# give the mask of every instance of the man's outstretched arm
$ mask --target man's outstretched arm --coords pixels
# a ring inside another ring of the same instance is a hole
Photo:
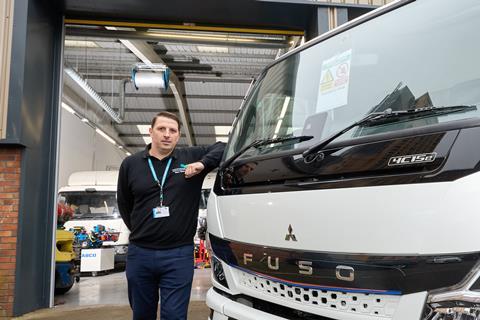
[[[198,147],[198,152],[201,159],[197,162],[192,163],[187,165],[185,173],[186,179],[198,174],[204,170],[210,171],[217,167],[220,164],[226,144],[222,142],[218,142],[214,144],[207,147]]]

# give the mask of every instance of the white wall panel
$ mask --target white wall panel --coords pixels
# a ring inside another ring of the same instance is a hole
[[[68,180],[68,176],[73,172],[78,171],[101,170],[106,170],[110,168],[118,168],[122,160],[126,157],[125,153],[96,133],[94,129],[80,121],[79,118],[62,109],[61,116],[60,148],[59,163],[59,187],[65,186]]]

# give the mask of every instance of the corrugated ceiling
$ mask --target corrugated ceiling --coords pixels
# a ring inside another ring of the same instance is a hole
[[[264,67],[273,61],[279,54],[287,51],[290,39],[284,36],[267,37],[269,35],[228,34],[229,38],[241,37],[249,40],[248,44],[221,42],[210,43],[204,39],[195,44],[195,37],[188,38],[189,32],[182,32],[186,37],[184,42],[154,41],[150,39],[145,41],[173,71],[184,84],[189,116],[196,145],[206,145],[214,143],[219,138],[215,135],[214,126],[231,124],[252,79],[258,76]],[[113,31],[111,38],[101,37],[66,36],[66,42],[64,54],[66,66],[75,69],[104,100],[116,110],[120,104],[119,91],[121,80],[130,77],[132,68],[141,60],[122,44]],[[159,89],[136,89],[130,84],[126,85],[126,112],[124,124],[115,124],[114,127],[125,146],[132,152],[142,149],[145,143],[137,127],[138,124],[148,125],[155,114],[161,110],[178,111],[172,91],[163,92]],[[202,36],[217,36],[212,32],[203,32]],[[180,145],[186,145],[187,141],[183,136],[180,141]],[[261,41],[268,41],[277,45],[266,45]]]

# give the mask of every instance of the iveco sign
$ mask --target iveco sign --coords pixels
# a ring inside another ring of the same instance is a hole
[[[408,155],[398,156],[392,157],[389,159],[388,166],[407,165],[411,164],[426,163],[433,162],[435,159],[437,154],[435,153],[424,153],[422,154]]]

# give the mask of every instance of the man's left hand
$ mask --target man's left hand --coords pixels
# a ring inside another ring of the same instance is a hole
[[[200,162],[193,162],[195,163],[188,164],[185,171],[185,176],[186,178],[190,178],[198,174],[204,170],[205,166]]]

